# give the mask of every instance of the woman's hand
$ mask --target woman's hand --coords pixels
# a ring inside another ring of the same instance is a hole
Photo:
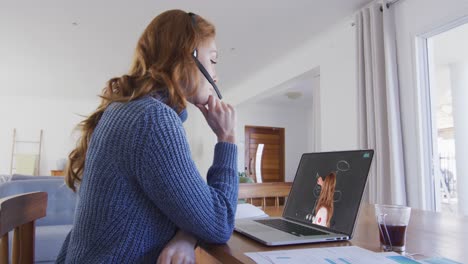
[[[319,177],[317,180],[317,184],[321,186],[323,186],[323,181],[322,177]]]
[[[170,241],[163,250],[158,258],[157,264],[195,264],[195,252],[196,238],[189,234],[181,230],[179,230],[176,234]]]
[[[212,95],[210,95],[208,99],[207,107],[203,105],[197,105],[197,106],[203,114],[208,124],[216,135],[218,139],[218,142],[224,142],[235,143],[235,132],[236,114],[234,108],[230,105],[221,101],[217,98]]]

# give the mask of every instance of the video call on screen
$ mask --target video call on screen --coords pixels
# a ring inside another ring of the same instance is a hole
[[[288,198],[287,205],[284,216],[309,224],[315,223],[335,230],[347,234],[351,234],[364,189],[373,154],[371,151],[352,151],[348,152],[312,153],[303,155],[297,171],[292,189]],[[317,203],[322,210],[317,210]]]

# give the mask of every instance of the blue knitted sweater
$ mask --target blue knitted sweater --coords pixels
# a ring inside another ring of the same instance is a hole
[[[202,241],[210,243],[226,243],[233,231],[238,189],[237,168],[237,149],[235,144],[221,142],[216,144],[213,163],[208,172],[206,184],[201,177],[193,161],[182,123],[187,118],[186,109],[179,114],[158,99],[148,96],[141,99],[126,103],[112,103],[105,111],[92,135],[86,157],[84,173],[78,192],[79,198],[75,214],[74,225],[67,237],[58,256],[57,263],[155,263],[161,251],[179,229],[187,231]]]

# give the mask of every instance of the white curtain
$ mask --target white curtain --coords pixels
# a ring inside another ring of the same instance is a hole
[[[357,47],[358,115],[358,131],[360,147],[374,149],[375,153],[368,182],[368,199],[370,203],[398,204],[407,205],[404,165],[404,158],[400,112],[399,93],[396,53],[395,24],[391,7],[387,9],[385,1],[376,1],[359,11],[356,16]]]

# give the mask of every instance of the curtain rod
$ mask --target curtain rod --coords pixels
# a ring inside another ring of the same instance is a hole
[[[388,1],[385,5],[388,9],[389,8],[393,5],[400,1],[401,0],[395,0],[391,1]],[[355,22],[351,22],[351,26],[353,27],[357,24]],[[380,11],[383,12],[383,5],[381,6],[380,7]],[[365,6],[371,5],[369,4]]]
[[[386,7],[389,8],[394,4],[395,4],[401,0],[392,0],[394,1],[390,1],[385,4]],[[383,7],[380,7],[380,11],[383,11]]]

